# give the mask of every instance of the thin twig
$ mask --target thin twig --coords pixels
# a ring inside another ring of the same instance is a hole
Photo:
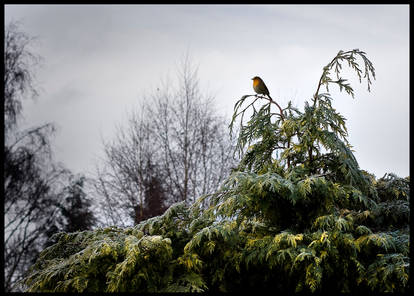
[[[271,103],[275,104],[279,109],[280,111],[280,115],[283,121],[286,118],[284,117],[282,109],[279,104],[270,97],[270,95],[268,95],[268,97],[256,95],[254,95],[258,98],[262,98],[267,100]]]
[[[260,98],[256,96],[256,99],[249,104],[248,106],[238,113],[237,113],[235,117],[236,117],[242,113],[243,113],[251,106]]]

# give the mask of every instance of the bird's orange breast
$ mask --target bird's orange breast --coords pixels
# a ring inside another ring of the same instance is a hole
[[[253,87],[254,87],[258,86],[260,82],[259,79],[258,80],[257,78],[253,80]]]

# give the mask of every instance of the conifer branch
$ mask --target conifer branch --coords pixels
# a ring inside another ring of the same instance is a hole
[[[347,82],[346,84],[346,79],[340,78],[339,73],[342,68],[341,61],[347,61],[349,66],[354,69],[359,79],[360,83],[362,82],[362,71],[356,61],[355,55],[359,55],[362,59],[364,63],[364,74],[363,78],[367,78],[367,83],[368,91],[370,91],[370,87],[372,83],[371,76],[375,79],[375,70],[373,66],[371,61],[366,57],[366,53],[357,49],[344,52],[341,49],[336,56],[323,68],[323,72],[319,80],[318,84],[317,89],[313,97],[313,107],[315,107],[316,103],[319,98],[319,91],[321,86],[325,85],[328,92],[329,90],[329,83],[336,83],[340,88],[340,92],[343,89],[354,98],[354,92],[352,88]],[[337,80],[332,80],[329,75],[331,69],[335,66],[334,70],[336,74]]]
[[[275,115],[279,115],[281,117],[282,121],[286,118],[284,117],[282,109],[279,104],[270,97],[270,95],[267,96],[269,97],[263,96],[261,96],[256,94],[255,96],[258,98],[266,99],[267,100],[271,103],[276,105],[278,108],[280,113]],[[273,114],[275,114],[274,112]]]

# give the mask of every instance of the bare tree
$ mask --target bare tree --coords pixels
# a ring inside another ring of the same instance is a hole
[[[154,155],[153,148],[155,144],[152,140],[148,126],[141,113],[134,112],[130,116],[127,129],[118,126],[115,139],[112,142],[108,141],[104,141],[104,149],[105,157],[102,161],[103,165],[96,167],[97,176],[95,182],[96,193],[102,198],[101,203],[101,216],[105,217],[105,225],[127,225],[130,218],[136,223],[145,218],[145,196],[146,192],[149,194],[147,186],[150,182],[151,177],[156,165],[153,159]],[[162,203],[158,207],[163,208]]]
[[[5,32],[4,47],[4,112],[6,137],[8,133],[8,130],[16,125],[17,119],[21,114],[22,104],[21,102],[24,97],[33,97],[37,96],[37,92],[34,86],[34,68],[38,65],[41,58],[30,50],[30,46],[34,39],[18,29],[20,24],[16,22],[12,22],[7,25]]]
[[[10,291],[16,289],[15,285],[33,261],[45,242],[44,234],[57,213],[55,205],[56,196],[55,185],[66,172],[66,170],[51,163],[47,139],[50,135],[50,126],[47,125],[23,132],[24,136],[14,143],[4,149],[4,199],[5,221],[4,231],[5,261],[5,290]]]
[[[4,159],[3,166],[4,172],[4,268],[5,272],[4,283],[5,291],[19,291],[19,281],[33,262],[45,243],[50,226],[58,214],[56,203],[63,178],[69,171],[52,161],[52,154],[50,139],[56,129],[50,123],[20,131],[18,125],[18,120],[22,115],[22,99],[37,95],[33,85],[34,73],[34,67],[40,59],[31,52],[29,46],[31,39],[24,32],[20,31],[17,23],[11,23],[6,27],[5,34],[4,74],[5,90],[4,98],[5,116],[5,143],[3,155]]]
[[[116,138],[112,143],[104,142],[105,156],[104,160],[105,166],[97,167],[96,190],[103,199],[102,207],[107,224],[128,225],[131,217],[135,223],[151,216],[160,214],[160,211],[143,214],[155,195],[149,193],[149,184],[156,185],[152,192],[157,192],[158,208],[163,210],[172,203],[180,201],[193,202],[198,196],[210,193],[217,189],[223,179],[234,165],[233,148],[225,120],[215,112],[212,97],[203,95],[200,89],[197,71],[187,56],[182,62],[178,76],[178,86],[174,87],[171,82],[163,82],[150,96],[146,97],[139,112],[134,112],[130,115],[127,128],[118,127]],[[152,209],[156,208],[152,201]]]
[[[156,138],[160,152],[159,156],[166,174],[166,185],[173,198],[174,202],[183,200],[191,202],[197,197],[211,192],[216,189],[233,164],[233,150],[225,120],[214,112],[213,97],[203,95],[200,90],[197,72],[197,68],[193,66],[187,56],[182,62],[179,74],[178,88],[170,95],[168,87],[163,87],[161,91],[155,92],[147,102],[148,111],[151,122],[152,133]]]

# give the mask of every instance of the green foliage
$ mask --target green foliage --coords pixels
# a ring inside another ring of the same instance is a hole
[[[311,105],[306,103],[303,112],[289,104],[278,112],[273,112],[273,99],[257,95],[247,107],[242,106],[250,96],[244,96],[236,103],[230,130],[239,118],[240,125],[237,150],[242,158],[239,167],[228,178],[216,193],[200,197],[190,208],[182,203],[173,205],[165,214],[142,222],[134,228],[101,230],[60,235],[56,244],[43,251],[38,261],[25,281],[29,291],[187,291],[232,291],[240,292],[270,289],[286,293],[298,291],[325,292],[403,292],[408,290],[409,266],[409,178],[403,179],[391,174],[379,179],[360,169],[347,138],[345,119],[332,107],[330,93],[319,94],[320,87],[335,84],[353,96],[353,90],[339,74],[342,62],[347,62],[360,79],[366,78],[370,88],[371,76],[375,78],[374,69],[362,51],[354,50],[339,53],[324,69]],[[356,60],[358,56],[362,58],[366,69],[361,70]],[[252,111],[249,121],[244,122],[243,118],[247,109]],[[330,71],[336,72],[337,80],[330,79]],[[268,101],[258,107],[254,105],[263,99]]]
[[[77,292],[115,292],[148,291],[152,292],[161,291],[203,291],[206,286],[202,278],[197,272],[201,263],[197,256],[174,256],[173,248],[180,249],[174,244],[180,241],[180,234],[179,230],[171,236],[174,240],[159,234],[169,235],[174,222],[179,222],[181,214],[186,215],[186,210],[182,204],[175,204],[162,216],[151,219],[133,228],[122,229],[116,228],[107,228],[94,231],[89,231],[70,233],[58,233],[54,239],[58,242],[43,251],[36,264],[32,267],[34,271],[27,277],[25,282],[29,287],[28,291]]]

